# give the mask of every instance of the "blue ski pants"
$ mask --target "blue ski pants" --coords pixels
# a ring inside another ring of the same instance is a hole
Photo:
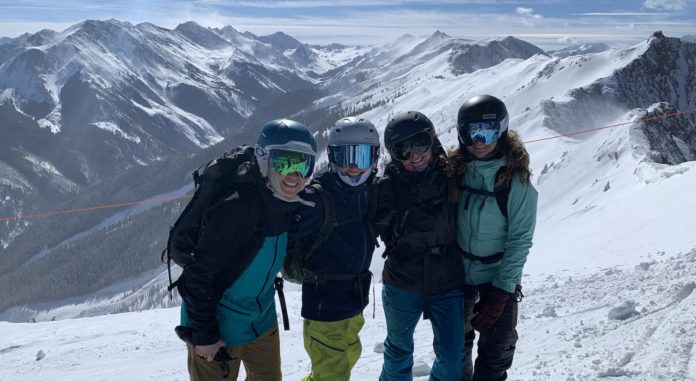
[[[379,381],[409,381],[413,380],[414,343],[413,338],[415,328],[423,312],[423,294],[404,290],[385,284],[382,291],[383,303],[387,326],[387,337],[384,343],[384,362]],[[464,332],[464,298],[462,290],[453,290],[440,294],[430,295],[429,302],[429,317],[434,335],[433,348],[436,356],[430,372],[430,381],[455,381],[460,379],[465,363]]]

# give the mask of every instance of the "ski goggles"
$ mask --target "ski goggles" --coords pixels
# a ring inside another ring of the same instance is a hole
[[[280,150],[271,150],[269,157],[269,162],[270,168],[284,176],[286,176],[296,172],[300,174],[301,177],[306,178],[311,174],[314,166],[314,156],[300,152]]]
[[[433,136],[428,132],[424,131],[406,138],[393,145],[391,152],[394,158],[403,161],[409,160],[413,153],[422,154],[429,150],[433,144]]]
[[[499,137],[500,127],[500,122],[496,121],[484,121],[480,122],[473,122],[468,124],[469,133],[472,143],[480,142],[486,145],[492,144],[493,142],[497,141]]]
[[[357,145],[342,145],[330,146],[330,158],[332,163],[341,168],[347,168],[352,164],[361,170],[370,168],[377,161],[378,151],[379,147],[366,144],[361,144]]]

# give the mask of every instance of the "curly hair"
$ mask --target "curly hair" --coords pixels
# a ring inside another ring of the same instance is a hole
[[[529,184],[531,179],[530,158],[528,153],[520,136],[516,131],[508,130],[506,133],[498,142],[503,154],[508,160],[506,165],[506,169],[499,177],[495,187],[511,180],[516,177],[523,184]],[[466,165],[469,160],[463,151],[465,148],[460,145],[458,148],[452,149],[448,152],[449,158],[449,165],[447,169],[449,175],[453,180],[449,188],[449,193],[448,197],[451,201],[459,199],[459,192],[457,184],[466,171]]]

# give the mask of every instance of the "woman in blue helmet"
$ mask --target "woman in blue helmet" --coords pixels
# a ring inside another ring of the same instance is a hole
[[[311,372],[303,381],[349,381],[351,370],[360,356],[362,350],[359,333],[364,323],[363,310],[368,303],[371,275],[369,268],[376,243],[372,219],[376,189],[374,184],[379,148],[379,134],[371,122],[363,118],[350,117],[339,119],[330,131],[328,149],[329,165],[327,169],[318,173],[311,185],[303,191],[302,197],[315,203],[315,207],[300,207],[291,236],[306,257],[303,268],[302,301],[302,315],[305,319],[303,332],[305,347],[311,361]],[[321,233],[331,223],[330,233]]]
[[[181,324],[188,332],[188,368],[191,380],[222,380],[225,375],[215,360],[221,347],[229,361],[229,372],[232,380],[237,379],[240,363],[244,363],[248,380],[281,381],[280,349],[274,298],[274,280],[283,262],[286,250],[287,236],[293,214],[298,205],[305,203],[298,195],[312,174],[316,153],[316,142],[307,127],[293,120],[282,119],[268,122],[261,129],[253,155],[249,149],[248,157],[232,172],[255,180],[234,184],[224,198],[207,209],[203,217],[200,239],[194,250],[195,261],[184,268],[178,287],[183,299],[181,310]]]

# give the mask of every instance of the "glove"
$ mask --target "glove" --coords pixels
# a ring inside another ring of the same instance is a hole
[[[496,287],[491,286],[474,307],[474,312],[475,314],[471,321],[471,324],[473,328],[483,334],[489,331],[498,320],[502,314],[507,302],[510,298],[510,294]]]

